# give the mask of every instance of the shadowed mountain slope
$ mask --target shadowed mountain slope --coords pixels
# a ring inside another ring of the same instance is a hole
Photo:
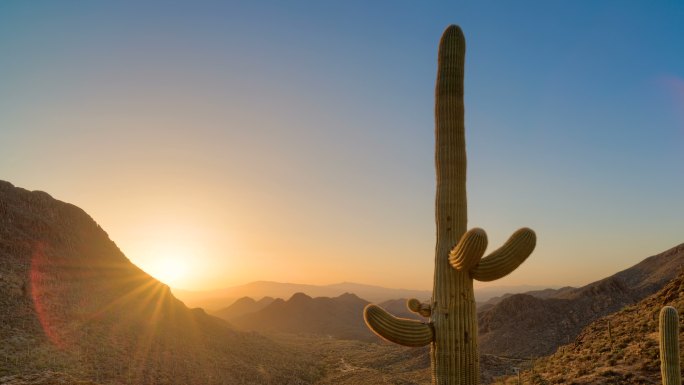
[[[557,297],[563,294],[563,293],[576,290],[576,288],[567,286],[557,289],[549,288],[537,290],[527,291],[519,293],[507,293],[500,296],[492,297],[485,302],[478,304],[477,313],[488,310],[492,308],[503,300],[517,294],[523,294],[532,296],[538,298],[544,299]]]
[[[335,298],[323,297],[314,298],[302,293],[297,293],[287,300],[277,299],[261,310],[231,319],[231,324],[241,329],[268,332],[280,332],[329,336],[342,339],[355,339],[365,341],[372,341],[376,338],[365,326],[362,315],[362,310],[369,303],[353,294],[347,293]]]
[[[553,295],[542,298],[526,294],[517,294],[506,297],[490,308],[478,313],[480,348],[485,353],[507,356],[530,357],[550,354],[560,345],[574,339],[584,327],[593,321],[637,302],[654,293],[679,273],[684,265],[684,243],[659,254],[648,258],[632,267],[606,278],[580,288],[559,290]]]
[[[54,199],[44,192],[30,192],[0,181],[0,324],[0,384],[10,375],[54,372],[99,383],[166,384],[312,384],[319,375],[316,363],[309,357],[260,336],[235,331],[224,321],[208,315],[199,309],[191,310],[173,296],[167,286],[154,279],[131,263],[93,220],[78,207]]]

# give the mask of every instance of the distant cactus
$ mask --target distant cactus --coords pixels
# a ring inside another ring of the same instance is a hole
[[[679,338],[679,323],[677,310],[674,307],[666,306],[661,309],[659,323],[660,354],[661,366],[662,385],[681,385],[682,383],[680,364],[679,345],[678,336]]]
[[[463,92],[465,39],[459,26],[451,25],[444,32],[439,45],[435,116],[437,190],[436,195],[436,219],[437,235],[432,303],[426,304],[412,298],[407,304],[409,309],[430,319],[429,323],[397,318],[375,305],[369,305],[365,308],[364,317],[369,328],[378,335],[390,341],[407,346],[423,346],[431,343],[432,383],[438,385],[479,385],[479,358],[477,346],[477,321],[473,288],[473,279],[481,281],[492,281],[507,275],[520,265],[533,251],[536,241],[535,232],[526,228],[516,231],[503,246],[486,257],[482,258],[487,246],[487,236],[483,229],[475,228],[466,233],[467,219],[466,190],[466,163]]]

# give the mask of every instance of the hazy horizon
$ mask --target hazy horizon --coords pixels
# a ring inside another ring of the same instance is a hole
[[[626,4],[619,2],[530,3],[528,8],[515,4],[368,3],[357,1],[340,3],[255,1],[235,4],[219,2],[88,2],[32,3],[7,1],[0,4],[0,178],[25,189],[46,191],[55,198],[79,206],[95,219],[133,263],[173,287],[188,290],[220,289],[260,280],[321,285],[347,281],[396,288],[431,290],[434,262],[434,88],[437,46],[442,30],[449,24],[461,25],[467,40],[465,86],[469,227],[483,227],[489,235],[489,251],[496,249],[520,226],[537,231],[537,249],[519,269],[491,286],[579,286],[610,275],[684,242],[684,203],[684,50],[678,49],[684,32],[684,4]]]
[[[401,287],[403,286],[391,287],[376,285],[371,283],[343,281],[344,282],[334,282],[319,284],[312,284],[305,282],[289,282],[279,281],[255,280],[234,285],[227,286],[204,290],[198,290],[186,289],[178,287],[171,287],[172,291],[187,292],[218,292],[225,289],[229,289],[237,287],[245,286],[256,283],[265,283],[284,284],[302,286],[318,286],[322,287],[346,284],[367,286],[388,289],[409,290],[428,291],[432,291],[432,287],[426,287],[422,288],[418,287]],[[534,290],[542,288],[559,288],[559,285],[536,285],[523,284],[519,285],[494,285],[482,286],[481,288],[486,290],[493,289],[499,290],[512,289],[524,289]],[[478,283],[474,283],[477,287]]]

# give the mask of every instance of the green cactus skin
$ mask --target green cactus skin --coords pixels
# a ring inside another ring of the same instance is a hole
[[[661,309],[659,320],[659,331],[660,349],[661,371],[662,381],[663,385],[681,385],[682,383],[680,364],[679,345],[678,336],[679,338],[679,323],[677,310],[674,307],[666,306]]]
[[[472,280],[489,281],[503,277],[514,270],[531,254],[536,242],[535,232],[526,228],[516,231],[503,246],[486,257],[482,258],[487,245],[487,238],[484,230],[476,228],[466,232],[467,220],[466,187],[466,160],[463,91],[465,39],[459,26],[451,25],[443,33],[439,47],[436,89],[435,122],[436,152],[435,159],[437,179],[436,200],[436,241],[433,295],[430,304],[423,304],[413,298],[407,302],[408,309],[431,318],[429,323],[396,318],[375,305],[368,305],[363,314],[369,328],[381,337],[393,342],[409,346],[431,345],[431,359],[432,383],[436,385],[479,385],[479,358],[477,346],[477,321]]]

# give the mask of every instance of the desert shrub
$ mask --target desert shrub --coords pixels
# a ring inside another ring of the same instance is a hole
[[[547,385],[550,383],[542,377],[538,373],[534,373],[531,377],[531,379],[530,380],[532,385]]]

